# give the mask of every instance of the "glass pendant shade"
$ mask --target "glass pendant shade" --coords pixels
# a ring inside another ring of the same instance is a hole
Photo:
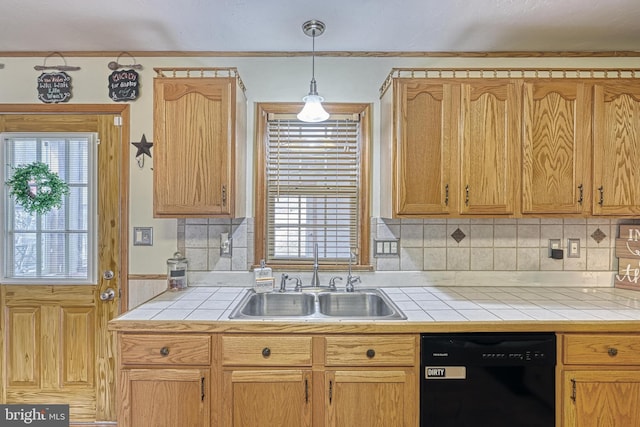
[[[312,123],[326,121],[329,117],[329,113],[325,111],[321,103],[324,99],[320,96],[316,94],[310,94],[302,98],[305,104],[303,108],[297,116],[298,119],[304,122],[310,122]]]

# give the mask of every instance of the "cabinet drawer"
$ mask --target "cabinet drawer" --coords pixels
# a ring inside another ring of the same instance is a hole
[[[125,334],[120,337],[120,350],[122,365],[145,365],[149,364],[160,365],[210,365],[210,335],[159,335]]]
[[[310,366],[312,359],[312,337],[281,336],[267,335],[258,335],[254,336],[222,336],[222,343],[223,365],[246,366]]]
[[[564,335],[564,363],[569,364],[592,365],[635,365],[640,364],[640,335],[613,335],[605,334],[601,335],[593,334],[574,334],[570,335]]]
[[[330,366],[414,366],[415,362],[417,342],[414,336],[383,336],[376,335],[372,336],[333,336],[325,338],[325,365]]]

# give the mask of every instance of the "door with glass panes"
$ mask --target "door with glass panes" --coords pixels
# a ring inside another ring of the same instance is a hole
[[[6,187],[2,193],[3,230],[1,294],[2,308],[1,323],[4,341],[0,339],[2,359],[0,375],[0,403],[69,404],[71,421],[115,420],[115,337],[107,329],[107,322],[118,314],[121,267],[121,199],[122,153],[120,115],[129,106],[106,106],[103,113],[87,114],[37,114],[39,109],[33,106],[31,114],[2,114],[10,112],[0,106],[0,127],[4,181],[17,165],[43,162],[69,186],[69,194],[65,196],[61,207],[42,214],[27,212],[9,196]]]

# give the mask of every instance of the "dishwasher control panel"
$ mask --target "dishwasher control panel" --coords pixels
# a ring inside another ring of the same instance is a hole
[[[555,334],[543,333],[520,334],[508,333],[463,333],[459,334],[422,334],[421,357],[423,365],[430,366],[459,364],[464,365],[512,365],[516,364],[529,365],[555,365],[556,360],[556,339]]]
[[[546,352],[537,350],[535,351],[513,352],[483,352],[481,356],[483,359],[496,360],[507,360],[528,361],[537,360],[546,358]]]

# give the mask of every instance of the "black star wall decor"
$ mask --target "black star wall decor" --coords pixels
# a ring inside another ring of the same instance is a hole
[[[132,144],[137,147],[136,157],[147,154],[151,159],[152,156],[150,150],[152,148],[153,144],[152,142],[148,142],[144,133],[140,142],[133,142]]]
[[[140,168],[143,168],[144,164],[144,155],[148,155],[151,159],[152,156],[150,150],[154,143],[146,141],[146,136],[144,133],[140,142],[131,142],[137,149],[136,155],[136,159]]]

